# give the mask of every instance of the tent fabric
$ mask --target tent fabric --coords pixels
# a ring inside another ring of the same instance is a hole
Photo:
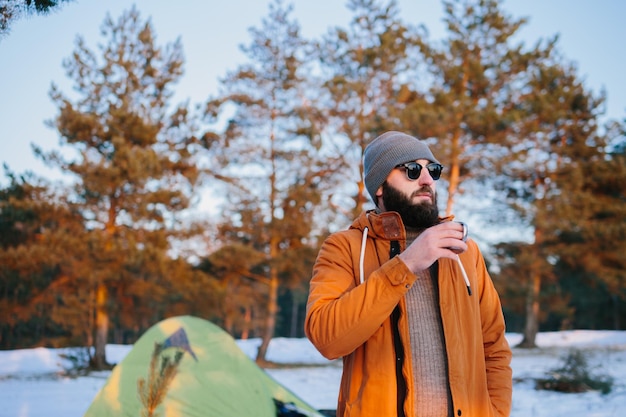
[[[177,349],[184,353],[178,366],[178,370],[156,412],[159,417],[206,417],[211,416],[230,417],[275,417],[280,414],[276,404],[289,404],[304,416],[324,417],[323,415],[273,379],[243,352],[230,335],[211,322],[193,316],[180,316],[167,319],[151,327],[134,345],[130,352],[114,369],[83,417],[140,417],[143,407],[139,398],[138,383],[140,379],[147,380],[152,356],[156,343],[163,345],[165,349],[162,354],[172,358]]]

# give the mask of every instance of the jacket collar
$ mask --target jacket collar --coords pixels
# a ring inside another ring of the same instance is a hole
[[[367,226],[369,235],[375,238],[389,240],[406,240],[406,234],[405,227],[400,216],[397,212],[380,212],[374,209],[361,213],[361,214],[352,224],[349,228],[363,231]],[[440,222],[451,221],[455,216],[440,218]]]
[[[351,224],[350,228],[357,229],[363,231],[367,226],[370,236],[381,239],[390,240],[404,240],[406,237],[405,229],[400,216],[397,212],[377,212],[377,210],[370,210],[363,213]]]

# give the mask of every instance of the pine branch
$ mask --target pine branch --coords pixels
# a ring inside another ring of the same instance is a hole
[[[164,400],[170,385],[177,373],[179,364],[183,356],[184,352],[179,350],[175,353],[173,359],[168,356],[160,356],[164,349],[162,344],[156,343],[150,362],[147,381],[143,378],[138,378],[138,392],[140,400],[143,406],[141,413],[141,417],[157,417],[159,413],[155,412],[158,407]]]

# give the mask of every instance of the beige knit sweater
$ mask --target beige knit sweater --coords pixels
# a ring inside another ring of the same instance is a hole
[[[449,386],[443,333],[437,294],[436,285],[429,271],[425,270],[417,274],[418,278],[413,286],[406,295],[407,312],[410,331],[411,357],[416,390],[413,392],[417,413],[416,417],[445,417],[452,416],[452,407]],[[407,230],[407,245],[411,244],[420,232]]]

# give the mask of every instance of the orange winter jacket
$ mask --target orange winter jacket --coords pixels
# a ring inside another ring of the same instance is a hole
[[[305,334],[325,357],[331,359],[343,358],[343,374],[340,387],[337,416],[415,416],[409,334],[404,296],[417,278],[397,256],[390,258],[391,241],[399,241],[401,251],[405,246],[405,230],[399,215],[395,212],[377,213],[370,211],[357,218],[349,229],[329,236],[323,244],[313,269],[305,322]],[[469,296],[461,271],[455,261],[443,257],[438,263],[439,306],[443,324],[449,380],[455,417],[508,416],[511,408],[512,390],[511,351],[505,337],[505,324],[498,295],[488,274],[482,255],[474,241],[468,240],[469,249],[460,256],[470,281],[472,292]],[[406,352],[400,360],[401,370],[396,373],[396,352]],[[403,410],[398,412],[398,387],[407,387],[400,395]],[[391,316],[397,305],[400,319],[392,320]],[[394,348],[394,335],[401,346]]]

